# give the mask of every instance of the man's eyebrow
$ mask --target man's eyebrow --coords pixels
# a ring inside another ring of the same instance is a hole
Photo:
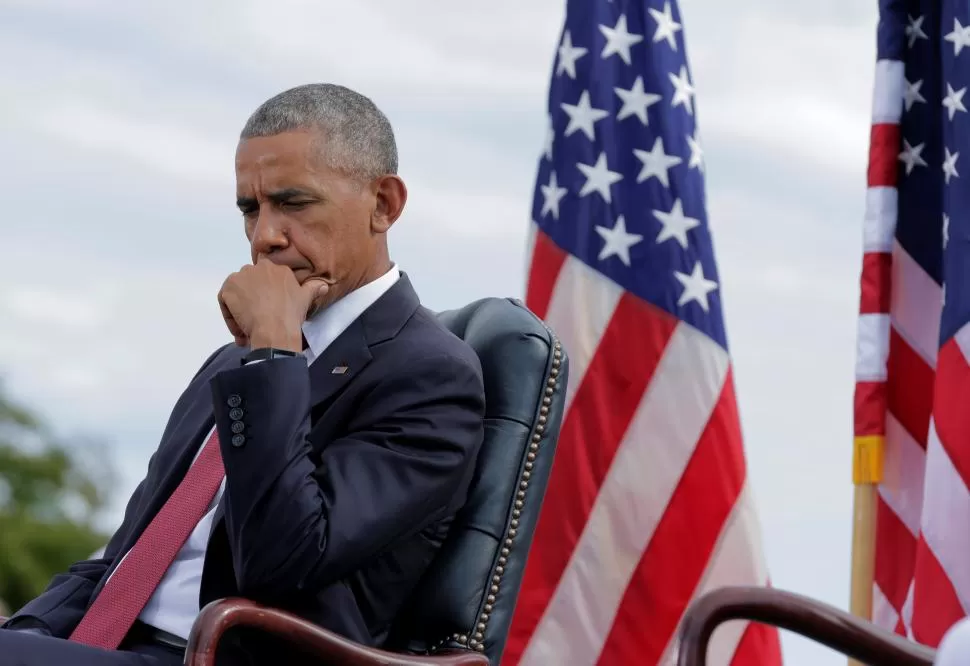
[[[307,191],[297,188],[286,188],[268,194],[267,198],[277,204],[283,203],[295,198],[313,197],[317,196]],[[258,208],[258,203],[255,197],[237,197],[236,203],[237,207],[243,210],[248,210]]]
[[[312,196],[310,193],[299,188],[286,188],[268,194],[268,198],[275,203],[280,203],[291,199]]]

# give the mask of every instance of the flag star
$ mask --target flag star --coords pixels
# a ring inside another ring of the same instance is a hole
[[[587,180],[579,192],[579,196],[586,196],[594,192],[598,192],[608,204],[612,202],[610,190],[611,185],[620,181],[624,177],[621,173],[608,170],[606,152],[601,152],[595,164],[589,165],[578,162],[577,167],[585,176]]]
[[[558,220],[559,214],[559,205],[562,199],[568,192],[567,188],[560,187],[557,181],[557,177],[555,171],[550,172],[550,179],[548,185],[541,185],[540,187],[544,200],[540,215],[544,217],[548,213],[552,213],[553,218]]]
[[[566,30],[563,36],[562,41],[558,49],[558,56],[559,56],[556,73],[561,76],[564,72],[571,78],[576,79],[576,61],[581,57],[587,54],[588,49],[581,47],[574,47],[571,40],[570,32]]]
[[[677,197],[670,212],[652,210],[653,215],[661,222],[662,228],[656,239],[656,245],[672,238],[676,239],[683,249],[687,249],[688,245],[687,232],[699,226],[701,221],[684,215],[681,199]]]
[[[648,8],[648,11],[657,24],[657,27],[654,33],[653,42],[657,43],[665,39],[673,50],[677,51],[676,33],[682,29],[681,24],[674,21],[670,2],[666,1],[662,12],[653,8]]]
[[[970,26],[963,27],[957,18],[954,18],[954,30],[945,36],[943,40],[952,42],[954,45],[954,55],[958,56],[964,47],[970,46]]]
[[[679,74],[675,76],[673,73],[668,73],[669,78],[674,87],[674,94],[672,98],[672,108],[683,104],[689,114],[693,114],[692,96],[695,91],[690,81],[686,66],[682,64]]]
[[[604,241],[604,245],[598,256],[598,260],[602,261],[612,256],[616,256],[627,266],[631,266],[630,248],[643,240],[643,235],[628,233],[626,229],[624,216],[620,215],[616,220],[614,227],[610,229],[598,225],[594,228]]]
[[[905,29],[905,35],[909,38],[908,47],[912,48],[915,43],[918,39],[928,39],[927,34],[923,31],[922,26],[924,20],[924,16],[920,16],[914,19],[912,16],[908,16],[908,24]]]
[[[684,289],[678,301],[678,306],[683,306],[695,300],[705,312],[709,311],[708,295],[718,287],[717,282],[708,279],[704,276],[701,262],[697,261],[691,273],[687,274],[678,271],[674,272],[675,278],[680,282]]]
[[[547,159],[551,161],[553,157],[553,148],[555,137],[555,133],[553,125],[552,116],[550,115],[547,117],[548,121],[544,149],[543,153]]]
[[[921,153],[925,147],[925,143],[921,143],[914,146],[910,145],[906,139],[903,139],[904,149],[897,158],[905,164],[905,172],[908,176],[916,166],[927,166],[926,161],[922,158]]]
[[[642,76],[638,76],[630,90],[614,87],[615,93],[619,96],[623,103],[622,107],[616,117],[618,121],[633,115],[637,116],[643,125],[648,125],[647,108],[663,99],[661,95],[645,92]]]
[[[662,138],[658,136],[655,141],[650,151],[635,149],[633,151],[635,155],[642,163],[642,168],[637,178],[638,184],[654,176],[667,188],[669,188],[669,169],[681,163],[682,159],[678,156],[665,154]]]
[[[569,117],[569,123],[563,135],[568,136],[580,129],[591,140],[595,139],[594,123],[608,116],[610,112],[592,107],[588,90],[583,90],[577,105],[562,103],[561,107]]]
[[[924,80],[919,80],[911,84],[908,80],[905,80],[905,89],[903,93],[904,103],[906,111],[909,111],[915,102],[920,102],[925,103],[926,101],[919,92]]]
[[[952,121],[957,111],[968,112],[962,101],[963,97],[967,90],[966,86],[955,92],[951,85],[947,82],[947,94],[942,101],[943,106],[947,109],[949,120]]]
[[[959,177],[955,164],[959,156],[959,151],[951,154],[948,148],[945,147],[945,158],[942,166],[944,173],[945,183],[948,185],[951,177]]]
[[[688,162],[688,168],[696,168],[703,173],[704,169],[703,154],[703,150],[698,135],[698,131],[695,127],[695,132],[693,136],[688,135],[686,138],[690,151],[690,156]]]
[[[948,229],[949,225],[949,216],[944,213],[943,217],[942,236],[943,244],[943,248],[946,249],[949,239],[949,233]]]
[[[622,13],[613,29],[603,25],[598,26],[601,33],[605,36],[607,41],[600,55],[604,59],[616,53],[628,65],[632,64],[631,53],[631,47],[643,40],[643,36],[628,32],[626,15]]]

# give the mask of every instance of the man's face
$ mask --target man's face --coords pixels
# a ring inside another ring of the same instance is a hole
[[[370,274],[378,261],[380,226],[373,223],[378,200],[377,191],[369,184],[330,168],[325,162],[326,138],[314,132],[297,131],[241,140],[236,154],[237,205],[243,214],[246,234],[250,242],[253,263],[261,254],[277,264],[290,266],[300,284],[310,276],[324,278],[332,287],[322,302],[313,304],[315,310],[378,276]]]

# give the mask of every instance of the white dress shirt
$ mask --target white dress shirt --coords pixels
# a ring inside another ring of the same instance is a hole
[[[208,510],[189,537],[139,616],[141,621],[156,628],[187,639],[193,624],[200,611],[200,592],[205,554],[213,523],[215,511],[224,493],[225,483],[224,479]],[[330,305],[303,324],[303,333],[309,347],[304,351],[308,364],[312,364],[335,339],[388,290],[400,277],[399,269],[394,265],[382,276],[352,292]],[[211,430],[204,441],[211,435]]]

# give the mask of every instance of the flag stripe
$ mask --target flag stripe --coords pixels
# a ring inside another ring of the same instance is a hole
[[[738,463],[741,450],[740,429],[730,373],[715,408],[641,560],[625,594],[630,603],[624,603],[613,624],[610,639],[600,658],[602,664],[632,663],[638,657],[629,653],[629,646],[634,645],[643,663],[662,663],[661,657],[708,565],[718,540],[745,481],[745,468]],[[654,630],[638,642],[629,640],[649,623]],[[691,548],[683,547],[689,541]]]
[[[557,448],[557,454],[524,576],[522,590],[515,610],[506,658],[512,663],[519,663],[516,648],[532,636],[570,561],[616,453],[677,325],[676,320],[630,294],[623,294],[564,419]],[[626,345],[628,332],[636,330],[642,344]]]
[[[575,549],[521,662],[525,664],[574,663],[596,663],[630,579],[670,500],[717,401],[727,370],[727,353],[710,353],[711,340],[682,322],[672,333],[649,387],[640,388],[641,401],[603,482]],[[649,312],[643,304],[639,318],[669,319],[664,314]],[[628,330],[642,330],[654,327],[641,320]]]
[[[928,548],[926,542],[921,539],[917,548],[913,604],[912,633],[916,640],[927,645],[938,646],[946,630],[966,614],[957,597],[951,581],[941,566],[934,552]]]
[[[900,424],[921,446],[925,448],[930,419],[932,414],[935,376],[933,371],[915,351],[909,343],[901,337],[898,330],[894,328],[890,334],[888,363],[889,367],[888,375],[893,381],[889,381],[887,394],[889,411],[898,420]]]
[[[605,340],[604,333],[613,318],[617,307],[624,292],[618,285],[573,257],[568,256],[562,265],[545,317],[546,324],[559,333],[560,341],[570,354],[570,379],[567,383],[564,407],[567,414],[571,405],[601,342]],[[584,313],[583,322],[574,322],[577,310]]]
[[[544,233],[538,231],[534,238],[531,267],[528,276],[528,282],[526,292],[526,301],[531,310],[541,319],[545,319],[553,294],[561,268],[566,260],[567,254],[562,250]]]

